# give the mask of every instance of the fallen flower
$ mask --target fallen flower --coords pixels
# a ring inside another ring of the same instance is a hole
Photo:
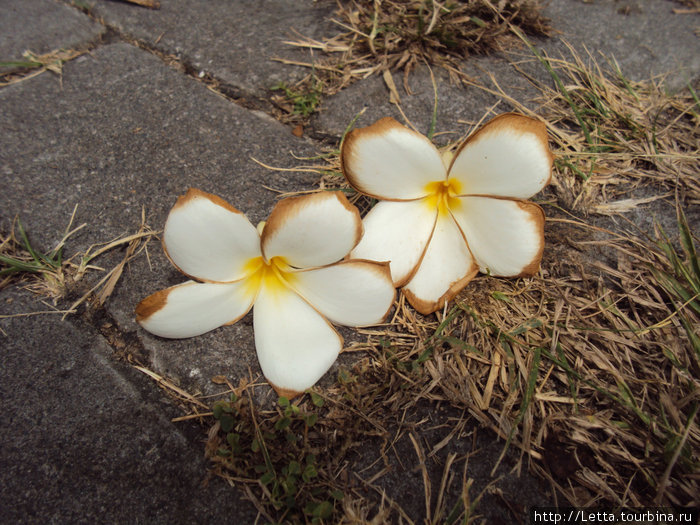
[[[180,197],[168,216],[163,233],[163,248],[171,261],[181,272],[201,282],[189,281],[155,293],[141,301],[136,308],[136,319],[149,333],[168,338],[192,337],[240,320],[253,306],[255,345],[262,372],[279,395],[291,398],[311,387],[333,364],[343,346],[343,339],[328,321],[351,326],[375,325],[383,320],[394,301],[395,293],[387,263],[343,259],[361,239],[362,225],[359,213],[340,192],[324,192],[281,200],[273,209],[268,220],[256,229],[242,213],[220,198],[196,189],[192,189]]]
[[[351,253],[352,257],[389,262],[394,285],[401,288],[414,308],[424,314],[436,311],[455,296],[480,271],[498,276],[528,276],[537,272],[544,247],[544,213],[538,205],[525,200],[541,190],[550,181],[553,158],[548,146],[546,127],[539,121],[520,115],[509,113],[494,118],[479,129],[462,144],[454,156],[443,156],[427,138],[403,126],[388,116],[368,127],[354,130],[346,136],[341,149],[341,165],[347,180],[358,191],[381,201],[364,217],[365,234]]]

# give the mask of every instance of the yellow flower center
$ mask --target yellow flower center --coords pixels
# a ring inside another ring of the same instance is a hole
[[[246,275],[246,291],[249,293],[257,293],[261,286],[265,286],[269,291],[278,292],[288,287],[290,282],[295,279],[292,268],[286,261],[284,257],[278,256],[273,257],[267,263],[262,256],[249,259],[244,268]]]
[[[426,198],[426,204],[432,208],[437,208],[440,215],[444,215],[450,210],[456,210],[462,205],[461,200],[457,197],[461,192],[461,183],[455,179],[450,179],[443,181],[436,181],[428,183],[425,187],[425,190],[428,195]]]

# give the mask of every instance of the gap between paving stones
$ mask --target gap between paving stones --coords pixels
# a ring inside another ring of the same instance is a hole
[[[245,109],[273,119],[289,128],[291,133],[292,128],[283,120],[284,112],[275,106],[270,97],[262,97],[228,83],[209,72],[198,68],[187,61],[159,49],[153,44],[125,33],[115,26],[106,22],[102,17],[96,16],[88,10],[80,8],[68,2],[68,6],[84,14],[105,28],[105,32],[93,39],[70,48],[60,50],[69,56],[64,59],[60,59],[61,66],[85,54],[89,54],[102,47],[120,41],[128,44],[155,56],[170,68],[191,78],[201,83],[224,99]],[[306,137],[315,141],[320,145],[336,144],[339,138],[323,132],[316,132],[312,126],[304,130]],[[27,69],[23,70],[2,72],[2,76],[6,78],[11,76],[21,81],[38,74],[36,69]],[[46,72],[50,68],[43,67],[41,73]],[[58,49],[46,54],[51,56]]]
[[[116,40],[120,40],[149,53],[157,57],[169,67],[202,83],[209,89],[229,101],[247,110],[264,114],[292,129],[282,117],[286,114],[271,101],[272,95],[262,97],[226,82],[213,74],[171,54],[157,48],[157,42],[151,43],[131,35],[119,29],[116,25],[108,23],[103,17],[95,15],[90,9],[82,8],[67,0],[66,5],[84,14],[105,28],[107,32],[97,39],[96,43],[88,45],[86,52],[90,52],[104,45],[108,45]],[[315,130],[315,126],[310,126],[303,131],[306,137],[316,141],[320,145],[336,145],[339,138],[330,134]]]

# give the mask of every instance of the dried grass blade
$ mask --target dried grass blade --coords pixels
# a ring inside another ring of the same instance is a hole
[[[507,439],[505,444],[499,457],[491,472],[491,476],[494,476],[496,471],[507,451],[520,423],[523,419],[533,397],[539,372],[539,366],[542,350],[542,348],[538,347],[533,349],[533,357],[527,382],[526,388],[520,408]]]
[[[431,492],[431,485],[430,476],[428,475],[426,463],[426,458],[423,450],[412,431],[409,436],[417,455],[422,476],[424,488],[425,505],[426,515],[426,522],[431,524],[431,501],[432,497]]]
[[[205,409],[209,409],[210,408],[184,390],[178,387],[158,374],[142,366],[135,365],[134,368],[155,380],[158,384],[167,390],[170,390],[175,393],[183,399],[193,404]]]

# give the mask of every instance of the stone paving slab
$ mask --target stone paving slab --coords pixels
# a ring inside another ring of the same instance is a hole
[[[62,231],[75,203],[80,203],[76,223],[87,222],[91,225],[80,247],[123,233],[137,225],[144,205],[154,227],[162,224],[177,196],[193,186],[229,199],[255,222],[265,218],[277,196],[263,185],[278,191],[294,190],[314,182],[314,177],[269,171],[252,161],[252,156],[268,164],[289,166],[293,160],[290,151],[303,155],[313,151],[308,143],[291,135],[288,129],[264,114],[247,111],[215,94],[202,84],[164,65],[156,56],[124,43],[106,45],[65,65],[62,78],[50,73],[4,88],[0,93],[6,125],[2,139],[2,167],[4,180],[14,192],[0,197],[4,217],[25,216],[27,227],[35,232]]]
[[[171,401],[153,387],[153,382],[127,364],[115,360],[111,346],[79,322],[62,321],[60,314],[4,319],[0,360],[0,442],[0,523],[131,523],[136,524],[229,522],[228,517],[234,515],[242,519],[237,523],[252,523],[257,515],[252,506],[217,478],[205,487],[206,465],[199,440],[192,437],[199,431],[188,424],[172,424],[170,419],[181,414]],[[2,292],[0,308],[6,316],[45,308],[36,297],[16,287]]]
[[[6,1],[0,5],[0,62],[22,60],[23,53],[28,50],[39,55],[61,48],[68,49],[82,46],[97,39],[105,32],[105,28],[73,8],[50,0],[23,0],[18,2]]]
[[[302,69],[272,61],[273,58],[304,59],[306,55],[291,48],[282,42],[295,38],[294,30],[316,39],[331,33],[332,24],[327,20],[335,8],[335,2],[304,0],[208,0],[204,1],[170,0],[162,2],[159,10],[137,8],[126,3],[103,0],[87,0],[90,12],[110,26],[167,54],[174,55],[177,59],[201,72],[210,74],[239,96],[265,97],[273,86],[279,83],[297,80],[309,72]]]

